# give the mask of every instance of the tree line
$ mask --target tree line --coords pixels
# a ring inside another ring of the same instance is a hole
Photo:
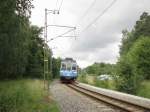
[[[31,15],[31,9],[34,7],[32,3],[32,0],[1,0],[0,7],[0,79],[13,79],[27,77],[39,77],[37,78],[43,77],[43,68],[44,62],[43,64],[44,45],[44,41],[41,37],[43,29],[31,24],[29,20],[29,19]],[[53,59],[53,63],[55,66],[57,62],[56,60],[58,59]],[[49,50],[49,60],[50,62],[51,53]],[[56,67],[52,69],[54,70],[54,73],[56,69],[59,69]]]
[[[136,23],[131,31],[126,30],[126,29],[122,31],[122,40],[120,48],[120,58],[119,56],[118,61],[116,64],[96,63],[84,69],[85,70],[86,70],[88,74],[98,74],[96,75],[107,74],[114,75],[119,77],[117,81],[117,87],[116,87],[119,91],[128,92],[126,93],[136,94],[136,92],[138,88],[143,80],[150,80],[150,15],[146,12],[144,12],[140,17],[140,19],[136,21]]]
[[[118,89],[121,91],[124,91],[128,93],[132,93],[135,94],[138,88],[143,80],[149,80],[150,78],[150,38],[150,15],[146,12],[144,12],[140,17],[140,18],[136,23],[132,31],[123,30],[122,32],[123,36],[122,40],[122,44],[120,47],[120,57],[117,64],[117,72],[120,77],[121,77],[120,82],[118,85]]]
[[[88,74],[95,75],[99,75],[106,74],[113,75],[115,66],[115,64],[103,63],[105,62],[97,63],[95,62],[94,64],[85,68],[84,71],[88,72],[86,73]]]

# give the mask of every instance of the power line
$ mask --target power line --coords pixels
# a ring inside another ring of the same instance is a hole
[[[56,39],[57,38],[65,35],[66,34],[67,34],[72,31],[76,29],[71,29],[66,32],[53,38],[51,39]]]
[[[63,0],[61,0],[60,6],[59,6],[58,10],[60,11],[61,8],[63,3]]]
[[[56,1],[56,6],[55,6],[57,10],[57,5],[59,0]]]
[[[113,0],[110,4],[111,5],[107,5],[109,6],[105,8],[102,12],[103,13],[101,13],[88,25],[85,29],[84,27],[84,31],[83,29],[81,33],[85,32],[92,24],[93,26],[93,22],[94,23],[107,12],[109,8],[111,8],[113,5],[117,0]]]
[[[60,37],[72,37],[70,36],[64,36],[64,35],[69,33],[70,32],[75,30],[76,29],[71,29],[67,31],[66,32],[59,35],[53,38],[52,38],[46,42],[49,42],[56,39]]]
[[[56,9],[58,8],[58,12],[60,12],[60,9],[61,9],[63,3],[63,0],[60,1],[60,3],[59,3],[59,0],[56,1],[56,5],[55,5]],[[58,5],[60,6],[58,7]],[[60,5],[59,5],[60,4]]]
[[[56,27],[60,27],[71,28],[76,29],[76,27],[71,26],[59,25],[53,24],[55,25],[47,25],[47,28],[49,26]]]
[[[94,5],[96,1],[97,0],[94,0],[85,12],[80,18],[77,23],[81,23],[79,22],[87,15],[89,11]]]

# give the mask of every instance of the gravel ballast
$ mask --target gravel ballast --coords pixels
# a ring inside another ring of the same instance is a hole
[[[55,81],[51,84],[50,89],[50,90],[54,98],[58,103],[60,107],[61,112],[124,112],[124,111],[114,108],[113,107],[102,102],[98,102],[78,92],[68,87],[64,84],[63,84],[58,81]]]

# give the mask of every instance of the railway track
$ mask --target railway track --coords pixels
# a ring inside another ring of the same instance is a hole
[[[96,100],[104,102],[113,106],[119,108],[128,112],[150,112],[150,107],[144,107],[140,105],[139,105],[129,102],[122,100],[117,99],[103,94],[101,94],[98,92],[96,92],[92,90],[88,89],[84,87],[79,86],[77,82],[74,83],[70,84],[67,85],[67,86],[79,92],[81,92],[81,93],[86,95],[90,97],[95,99]]]

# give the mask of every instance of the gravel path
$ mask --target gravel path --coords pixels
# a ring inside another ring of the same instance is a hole
[[[102,102],[97,102],[86,96],[84,96],[84,95],[77,92],[68,87],[64,84],[62,84],[58,81],[55,81],[51,84],[50,89],[51,93],[52,93],[54,98],[55,98],[58,103],[60,107],[61,112],[123,112],[123,111],[116,109],[113,108],[109,106]]]

